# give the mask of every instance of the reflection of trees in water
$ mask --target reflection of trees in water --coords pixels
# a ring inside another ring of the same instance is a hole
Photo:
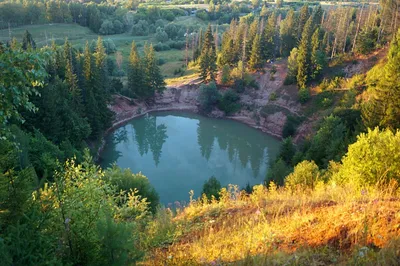
[[[107,150],[110,150],[107,154],[105,162],[101,154],[101,156],[100,160],[103,162],[101,163],[103,168],[106,168],[110,166],[114,163],[122,156],[122,152],[121,151],[117,151],[116,147],[118,143],[125,142],[128,140],[127,133],[127,131],[125,127],[120,127],[112,136],[111,141],[107,141]]]
[[[212,132],[215,130],[213,126],[213,122],[212,124],[211,121],[212,120],[200,119],[198,125],[197,131],[198,137],[198,143],[200,147],[201,153],[202,156],[206,158],[207,161],[210,157],[212,151],[214,140],[215,132]]]
[[[261,167],[266,161],[266,147],[259,143],[258,139],[241,135],[237,130],[236,124],[227,124],[219,125],[215,124],[215,120],[201,119],[200,118],[197,131],[198,135],[198,145],[199,143],[202,156],[208,160],[212,151],[214,140],[216,137],[219,147],[223,150],[227,151],[229,159],[231,162],[237,158],[243,167],[246,167],[249,162],[254,175],[254,177],[258,176]]]
[[[156,165],[158,165],[160,161],[162,151],[162,147],[165,142],[167,138],[167,127],[163,124],[157,125],[156,120],[156,116],[145,116],[144,119],[139,119],[133,123],[133,127],[135,131],[135,137],[139,152],[141,156],[148,153],[149,149],[150,149],[153,155],[153,159]]]

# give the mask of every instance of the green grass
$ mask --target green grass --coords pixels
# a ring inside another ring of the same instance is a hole
[[[58,45],[64,43],[65,38],[68,38],[74,48],[83,48],[87,40],[90,43],[97,40],[98,35],[87,28],[74,24],[45,24],[43,25],[29,25],[11,29],[11,36],[16,38],[21,43],[25,30],[28,30],[32,35],[38,47],[50,45],[52,40],[55,40]],[[133,36],[128,33],[121,34],[102,36],[103,39],[111,39],[123,56],[123,68],[126,69],[128,61],[132,41],[135,41],[138,47],[139,52],[142,53],[145,43],[156,43],[153,36]],[[184,64],[185,52],[184,50],[178,50],[172,49],[167,51],[156,52],[157,57],[162,59],[166,62],[161,67],[162,74],[167,78],[175,78],[174,71],[179,68]],[[176,21],[177,24],[188,25],[188,23],[192,24],[201,25],[198,19],[194,17],[186,17],[186,19],[178,18]],[[6,42],[9,40],[9,33],[8,29],[0,30],[0,42]],[[109,55],[114,60],[116,53]],[[187,74],[193,74],[192,72],[188,71]],[[205,26],[204,22],[201,26]],[[191,51],[189,53],[191,56]]]

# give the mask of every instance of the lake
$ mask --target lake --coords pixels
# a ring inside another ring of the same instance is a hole
[[[253,185],[263,183],[270,159],[274,159],[279,151],[280,141],[273,137],[236,121],[209,118],[196,114],[180,112],[155,112],[132,120],[114,131],[106,137],[106,144],[101,156],[101,164],[104,169],[114,163],[123,168],[130,168],[134,173],[141,172],[148,178],[159,194],[161,203],[166,204],[176,202],[189,202],[189,190],[194,190],[196,198],[200,195],[204,182],[212,176],[216,177],[222,185],[235,184],[242,188],[248,184]]]

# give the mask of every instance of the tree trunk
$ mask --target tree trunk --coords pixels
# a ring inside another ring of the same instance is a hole
[[[362,16],[364,8],[364,4],[363,4],[360,12],[358,22],[356,31],[353,42],[352,51],[353,52],[355,51],[356,43],[360,27]]]

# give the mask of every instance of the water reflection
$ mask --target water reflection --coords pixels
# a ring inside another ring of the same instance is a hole
[[[137,119],[118,129],[108,137],[105,149],[102,155],[103,161],[102,166],[106,167],[114,162],[123,167],[129,167],[134,172],[142,171],[151,181],[160,195],[161,201],[165,203],[177,200],[186,200],[191,189],[195,189],[195,196],[199,195],[204,181],[214,174],[224,186],[231,183],[244,187],[247,183],[254,184],[263,182],[268,167],[269,157],[273,157],[277,154],[279,147],[279,142],[271,137],[237,122],[232,121],[212,119],[193,114],[175,113],[155,113]]]
[[[138,150],[141,156],[148,153],[149,149],[152,153],[154,162],[156,166],[159,164],[163,145],[168,137],[167,134],[167,128],[165,124],[157,125],[157,120],[156,116],[146,115],[144,118],[137,121],[139,123],[133,123],[132,125],[134,129],[135,135],[135,139],[137,144]]]

